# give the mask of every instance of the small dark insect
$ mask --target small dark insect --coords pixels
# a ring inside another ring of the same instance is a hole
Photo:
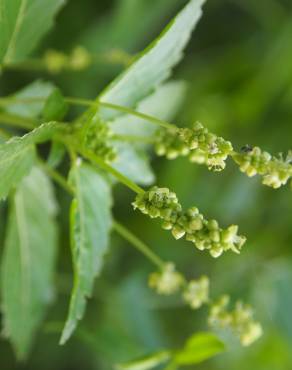
[[[253,147],[251,145],[247,144],[245,145],[241,148],[241,152],[248,153],[252,151],[253,149]]]

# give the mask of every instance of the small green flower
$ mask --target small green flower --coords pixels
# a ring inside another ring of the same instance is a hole
[[[169,295],[177,292],[181,288],[184,283],[184,279],[183,275],[176,271],[174,263],[167,263],[161,271],[157,272],[151,273],[149,277],[149,286],[154,289],[155,289],[158,294]]]
[[[211,133],[200,123],[196,123],[192,128],[183,128],[175,130],[161,130],[157,137],[156,145],[155,147],[157,155],[161,156],[165,156],[169,159],[174,159],[180,156],[188,156],[190,161],[200,164],[206,164],[209,170],[220,171],[225,168],[225,162],[227,158],[231,153],[233,149],[231,143]]]
[[[191,280],[188,284],[183,294],[183,297],[185,301],[189,304],[191,308],[196,309],[200,308],[203,304],[207,303],[209,299],[209,278],[206,276],[201,276],[199,279],[195,280]]]
[[[246,305],[239,301],[235,303],[235,307],[232,311],[228,311],[227,307],[229,303],[229,296],[222,296],[218,301],[212,304],[209,314],[208,321],[209,325],[224,328],[230,328],[237,336],[243,346],[247,346],[251,344],[259,338],[262,334],[262,328],[260,324],[253,319],[253,311],[250,305]]]
[[[84,146],[93,152],[98,156],[102,158],[107,162],[111,162],[115,160],[116,156],[114,149],[110,146],[109,142],[112,136],[112,133],[108,125],[104,122],[98,117],[94,116],[88,125],[84,137]],[[82,127],[81,130],[82,133]]]
[[[230,250],[239,254],[241,248],[245,242],[245,237],[238,235],[238,226],[232,225],[226,229],[220,228],[216,220],[206,220],[196,207],[190,207],[187,211],[183,211],[181,206],[175,194],[166,188],[159,188],[154,185],[150,190],[138,195],[133,203],[134,209],[138,209],[143,213],[148,215],[152,218],[159,218],[163,219],[162,228],[170,230],[175,239],[179,239],[183,237],[194,244],[200,250],[208,250],[212,257],[217,258],[224,252]]]
[[[233,158],[238,165],[241,171],[245,173],[250,177],[254,176],[258,174],[262,176],[262,183],[275,189],[285,185],[292,175],[291,157],[291,152],[289,152],[285,160],[281,154],[279,157],[273,157],[267,152],[263,151],[258,147],[254,147],[253,149],[247,152],[234,154]]]

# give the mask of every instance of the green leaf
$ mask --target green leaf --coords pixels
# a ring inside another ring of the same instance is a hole
[[[171,352],[169,351],[160,351],[154,353],[126,363],[117,364],[115,367],[116,370],[148,370],[153,368],[164,363],[169,360],[170,360],[171,356]]]
[[[101,102],[111,103],[128,107],[135,107],[137,103],[150,94],[155,88],[169,77],[174,66],[179,62],[183,55],[183,50],[188,42],[192,31],[200,18],[202,13],[201,7],[205,0],[191,0],[164,30],[161,35],[148,46],[136,59],[129,68],[110,84],[101,94],[98,98]],[[103,119],[108,120],[120,115],[117,111],[106,109],[100,109],[100,113]]]
[[[186,83],[183,81],[170,81],[160,86],[150,95],[141,101],[137,106],[136,111],[146,114],[168,121],[172,120],[182,105],[184,99],[186,94]],[[145,137],[153,135],[157,128],[157,126],[146,120],[141,119],[129,114],[125,114],[114,119],[111,123],[111,128],[114,133],[121,135],[126,135],[141,136]]]
[[[45,174],[35,166],[30,174],[24,178],[12,200],[2,263],[1,279],[3,319],[4,332],[9,338],[19,359],[25,358],[29,351],[37,328],[44,316],[46,305],[51,302],[53,295],[52,277],[55,265],[56,245],[56,227],[55,223],[56,205],[51,184]]]
[[[204,361],[224,351],[225,348],[223,342],[219,340],[217,336],[211,333],[205,332],[197,333],[190,337],[186,343],[185,347],[181,350],[177,351],[174,357],[174,361],[179,365],[190,365],[199,363]]]
[[[113,141],[113,145],[117,153],[117,160],[113,162],[112,166],[136,183],[143,185],[150,185],[156,180],[149,164],[148,156],[141,149],[146,146],[138,142],[134,145],[130,143]],[[137,111],[166,120],[171,120],[179,109],[185,96],[186,86],[184,82],[180,81],[175,81],[164,84],[158,87],[156,91],[138,104]],[[111,123],[111,128],[114,133],[120,135],[127,135],[141,137],[148,137],[154,134],[157,126],[147,121],[128,114],[115,118]]]
[[[137,183],[143,185],[148,185],[152,184],[155,180],[155,176],[150,166],[149,161],[146,154],[140,149],[132,144],[129,144],[125,142],[121,142],[113,141],[112,144],[117,153],[117,158],[111,165],[125,176]]]
[[[68,110],[68,104],[65,100],[60,90],[61,89],[55,88],[51,93],[45,103],[42,113],[44,120],[49,121],[55,120],[57,121],[61,121],[64,117],[66,114]]]
[[[62,333],[60,343],[63,344],[67,341],[76,327],[79,319],[80,321],[84,314],[86,303],[86,299],[91,296],[95,277],[99,274],[103,265],[103,259],[108,247],[109,237],[109,233],[111,225],[111,195],[109,183],[105,180],[103,176],[90,166],[80,163],[79,159],[70,172],[70,181],[75,191],[75,197],[72,202],[70,218],[71,240],[74,274],[74,283],[70,303],[69,311],[66,323]]]
[[[10,190],[27,174],[34,164],[36,157],[35,148],[34,144],[43,142],[51,138],[63,126],[55,122],[49,122],[41,125],[22,137],[15,137],[0,145],[0,200],[6,198]]]
[[[28,118],[37,118],[40,114],[44,106],[45,100],[50,94],[54,88],[54,85],[50,82],[46,82],[41,80],[37,80],[32,83],[26,86],[14,94],[9,97],[20,99],[37,98],[44,98],[44,100],[33,102],[28,103],[30,104],[24,103],[15,103],[11,104],[4,109],[8,112],[20,116]]]
[[[51,168],[57,168],[60,164],[62,161],[64,157],[66,152],[65,147],[63,143],[57,141],[53,141],[51,145],[50,151],[48,156],[47,163]]]
[[[64,0],[48,0],[44,1],[36,0],[1,0],[0,5],[0,64],[7,64],[17,62],[25,58],[35,47],[39,41],[47,32],[53,24],[53,20],[56,14],[64,3]]]

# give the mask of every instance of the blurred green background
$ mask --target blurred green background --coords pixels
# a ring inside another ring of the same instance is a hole
[[[221,225],[238,224],[242,234],[247,235],[248,240],[240,256],[228,253],[216,261],[183,241],[174,241],[170,234],[162,231],[158,223],[134,212],[130,204],[134,195],[122,186],[116,186],[114,215],[165,259],[176,263],[178,268],[190,278],[195,278],[204,273],[211,277],[211,293],[215,296],[226,292],[235,299],[241,298],[254,305],[257,319],[263,323],[264,336],[249,348],[241,348],[234,337],[223,335],[229,346],[227,352],[196,368],[210,370],[287,370],[292,369],[292,217],[292,196],[289,187],[274,190],[261,185],[259,179],[245,177],[233,163],[229,162],[225,171],[219,174],[189,163],[184,158],[173,161],[154,158],[152,163],[156,173],[158,185],[168,187],[176,191],[184,206],[197,205],[206,216],[220,220]],[[183,105],[175,120],[176,124],[183,125],[199,120],[212,131],[230,140],[237,149],[246,144],[257,145],[273,153],[284,152],[292,148],[292,0],[208,0],[204,8],[204,14],[186,51],[185,58],[175,70],[174,78],[188,81],[188,93]],[[111,369],[113,363],[128,360],[160,348],[181,346],[187,337],[196,331],[206,329],[206,310],[192,311],[181,304],[177,297],[167,299],[155,295],[147,286],[147,276],[154,269],[147,260],[118,236],[113,235],[103,274],[97,281],[94,296],[89,302],[85,318],[73,338],[63,347],[58,346],[61,324],[65,320],[72,279],[71,262],[67,231],[61,234],[58,270],[56,277],[57,297],[46,318],[27,364],[17,366],[9,343],[0,340],[0,369],[61,369]],[[56,25],[34,54],[41,55],[48,47],[68,52],[76,45],[83,45],[93,53],[104,55],[113,50],[122,50],[132,55],[141,50],[160,32],[167,22],[186,2],[178,0],[70,0],[58,16]],[[39,72],[6,72],[0,77],[0,95],[12,93],[37,78],[53,80],[67,95],[94,98],[103,87],[123,69],[123,65],[102,59],[84,72],[67,72],[54,76]],[[57,188],[60,205],[59,224],[68,231],[67,219],[69,198]],[[1,220],[6,210],[3,205],[0,211]]]

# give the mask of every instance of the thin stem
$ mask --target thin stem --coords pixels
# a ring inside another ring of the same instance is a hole
[[[94,107],[102,106],[102,107],[118,111],[132,115],[144,120],[146,120],[152,123],[165,128],[175,130],[177,129],[177,126],[168,122],[147,114],[139,112],[128,107],[100,101],[98,100],[96,101],[85,99],[70,97],[64,97],[65,101],[70,104],[76,105],[87,106],[85,107],[92,106],[96,106]],[[32,103],[40,101],[44,101],[46,98],[39,97],[33,98],[34,97],[28,98],[24,98],[2,97],[0,100],[0,105],[8,105],[11,103]]]
[[[2,122],[11,126],[21,128],[30,130],[35,128],[35,124],[34,120],[33,120],[15,115],[7,113],[1,112],[0,115],[0,122]]]
[[[26,71],[27,70],[40,71],[46,69],[46,67],[43,61],[43,60],[35,58],[29,58],[31,59],[26,59],[25,61],[17,63],[5,64],[3,65],[3,69],[8,70],[18,70],[22,71],[22,70]]]
[[[74,191],[65,178],[60,174],[52,168],[45,162],[39,159],[39,164],[55,182],[59,185],[67,192],[71,195],[74,195]]]
[[[146,120],[154,124],[156,124],[162,127],[170,129],[177,129],[177,126],[174,125],[150,115],[142,113],[127,107],[110,103],[99,101],[101,100],[94,101],[86,99],[82,99],[69,97],[64,98],[68,103],[73,104],[85,106],[100,106],[132,115],[144,120]]]
[[[114,221],[113,226],[114,230],[118,233],[134,247],[142,253],[150,260],[156,265],[160,268],[164,268],[165,264],[163,260],[157,255],[143,242],[135,236],[135,235],[122,225],[116,221]]]
[[[81,155],[92,163],[99,166],[100,167],[111,174],[115,177],[122,183],[133,191],[138,194],[144,193],[144,190],[139,186],[133,182],[128,178],[111,166],[104,161],[104,160],[97,156],[93,153],[84,149],[76,148],[76,151]]]
[[[11,135],[3,129],[1,127],[0,129],[0,136],[1,136],[5,139],[9,139]]]
[[[103,107],[119,111],[135,116],[144,120],[146,120],[152,123],[168,129],[175,130],[173,129],[177,130],[177,126],[163,120],[157,118],[153,116],[139,112],[127,107],[105,102],[98,101],[98,104]]]

